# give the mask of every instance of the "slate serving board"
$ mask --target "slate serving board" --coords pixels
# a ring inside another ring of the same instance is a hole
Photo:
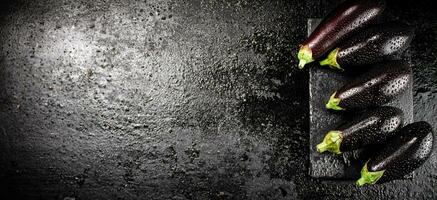
[[[337,126],[347,117],[340,113],[331,112],[326,109],[325,105],[328,100],[330,95],[336,90],[353,78],[352,75],[346,75],[330,69],[326,67],[317,66],[317,62],[309,64],[309,68],[310,118],[310,167],[309,172],[310,176],[315,178],[336,179],[357,179],[360,175],[360,171],[363,165],[363,158],[367,156],[367,152],[360,150],[340,155],[334,155],[326,153],[321,154],[316,151],[316,145],[321,142],[325,134]],[[413,107],[412,82],[406,92],[396,100],[386,105],[398,107],[404,111],[405,124],[413,123]],[[314,29],[320,23],[321,19],[308,19],[308,36]]]

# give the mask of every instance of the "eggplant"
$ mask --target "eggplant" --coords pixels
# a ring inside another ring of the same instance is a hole
[[[434,139],[432,127],[426,122],[423,121],[410,124],[401,129],[391,140],[387,142],[385,146],[374,156],[369,159],[361,170],[361,177],[356,183],[360,186],[368,184],[382,183],[402,178],[406,175],[412,172],[423,164],[430,156],[432,152]]]
[[[392,61],[386,61],[372,65],[370,70],[343,86],[332,94],[326,106],[327,109],[340,110],[358,110],[367,108],[380,106],[393,100],[404,92],[411,85],[412,79],[412,73],[411,68],[407,62],[400,60],[396,60]]]
[[[395,23],[390,23],[386,24],[382,24],[374,26],[354,36],[340,45],[330,53],[325,60],[320,61],[320,65],[329,65],[331,68],[343,70],[345,69],[349,70],[365,65],[376,63],[384,60],[396,58],[399,55],[409,46],[414,35],[414,30],[412,27]]]
[[[327,15],[327,16],[316,28],[312,33],[304,42],[300,44],[300,49],[298,53],[299,67],[301,69],[307,64],[319,58],[335,47],[340,42],[346,38],[361,30],[369,25],[377,23],[378,20],[385,8],[385,1],[381,0],[347,0]]]
[[[361,114],[353,118],[349,121],[341,125],[334,130],[328,132],[321,143],[317,145],[317,151],[321,153],[327,151],[338,154],[342,152],[359,149],[374,144],[380,144],[384,142],[395,134],[397,130],[401,128],[404,120],[403,111],[398,108],[386,106],[384,106]]]

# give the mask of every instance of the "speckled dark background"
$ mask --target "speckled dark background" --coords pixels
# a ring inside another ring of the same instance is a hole
[[[23,0],[2,2],[0,9],[0,197],[38,199],[305,199],[437,199],[437,154],[435,153],[414,179],[361,188],[347,182],[321,181],[308,177],[308,70],[298,71],[295,56],[299,42],[305,38],[307,18],[325,16],[339,1],[279,1],[211,0],[171,1],[161,0],[121,1]],[[410,1],[400,2],[393,0],[388,3],[387,19],[399,20],[417,27],[417,35],[410,50],[413,56],[415,120],[427,120],[436,128],[437,116],[437,14],[430,1]]]

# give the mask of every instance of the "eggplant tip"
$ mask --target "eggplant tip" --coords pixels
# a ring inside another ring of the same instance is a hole
[[[305,46],[301,46],[299,52],[298,51],[299,66],[298,64],[299,69],[303,69],[306,64],[310,63],[314,60],[312,56],[312,52],[308,45],[303,45]]]
[[[367,164],[367,162],[362,169],[361,172],[361,176],[356,182],[356,183],[358,186],[362,186],[366,184],[372,185],[376,183],[383,175],[385,170],[372,172],[368,171]]]
[[[341,100],[340,98],[335,98],[336,92],[334,92],[331,96],[327,104],[326,103],[326,107],[327,109],[338,110],[345,110],[339,106],[339,104]]]
[[[362,177],[360,177],[356,182],[356,183],[358,186],[362,186],[366,184],[366,180]]]
[[[340,145],[342,140],[341,131],[329,131],[324,138],[323,142],[317,145],[317,151],[320,153],[322,153],[326,151],[337,154],[339,154],[341,153],[340,149]]]
[[[305,60],[299,60],[299,64],[298,65],[299,69],[303,69],[304,67],[307,63]]]
[[[340,66],[337,61],[337,56],[339,49],[340,48],[337,48],[330,52],[326,59],[323,60],[318,63],[322,66],[328,65],[330,68],[339,70],[344,71],[344,69],[340,67]]]

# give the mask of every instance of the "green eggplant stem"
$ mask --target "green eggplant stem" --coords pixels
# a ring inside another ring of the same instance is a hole
[[[322,153],[326,151],[337,154],[339,154],[341,153],[340,149],[340,145],[342,141],[342,132],[340,131],[334,130],[328,132],[321,143],[317,145],[317,151],[320,153]]]
[[[340,66],[337,61],[337,56],[339,49],[340,48],[337,48],[330,52],[327,58],[319,62],[322,66],[328,65],[329,67],[333,69],[337,69],[343,71],[344,71],[344,69],[340,67]]]
[[[378,171],[372,172],[368,171],[367,165],[367,161],[366,163],[362,169],[361,171],[361,175],[360,179],[357,180],[356,183],[358,186],[362,186],[366,184],[367,184],[371,185],[376,183],[383,175],[385,171],[385,170]]]
[[[331,96],[327,104],[326,103],[326,107],[327,109],[340,110],[345,110],[339,106],[339,104],[341,100],[340,98],[335,98],[336,92],[334,92]]]
[[[303,69],[305,65],[315,60],[313,59],[312,55],[312,51],[309,47],[308,45],[303,45],[305,46],[301,46],[299,52],[298,51],[299,66],[298,64],[299,69]]]

